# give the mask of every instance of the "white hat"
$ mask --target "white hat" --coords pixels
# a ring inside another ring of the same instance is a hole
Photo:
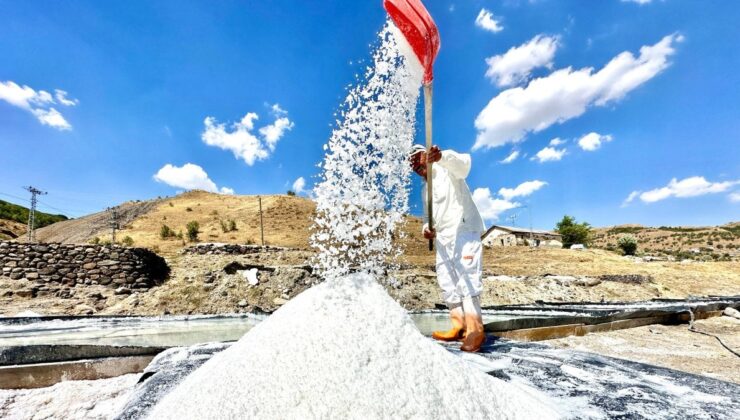
[[[421,152],[425,152],[426,151],[426,147],[420,144],[414,144],[411,148],[408,154],[409,159],[410,158],[417,154]]]

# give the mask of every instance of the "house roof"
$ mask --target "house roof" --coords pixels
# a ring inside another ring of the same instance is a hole
[[[556,237],[560,237],[561,235],[555,232],[542,230],[530,229],[522,227],[517,227],[498,225],[492,225],[484,234],[481,239],[483,239],[490,234],[493,230],[497,229],[510,232],[516,234],[530,234],[530,232],[535,235],[543,235]]]

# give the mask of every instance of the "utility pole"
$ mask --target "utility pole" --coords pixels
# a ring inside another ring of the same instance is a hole
[[[119,229],[118,218],[117,208],[112,208],[108,207],[107,210],[110,216],[109,225],[112,230],[112,237],[111,244],[115,244],[116,240],[116,230]]]
[[[263,248],[265,246],[264,237],[263,216],[262,205],[261,196],[258,196],[259,208],[260,221],[261,239],[261,244]]]
[[[24,188],[31,193],[31,204],[29,212],[28,227],[28,242],[35,242],[35,213],[37,202],[37,195],[46,195],[47,193],[36,188],[32,186],[24,187]]]
[[[519,215],[520,214],[516,213],[509,216],[508,217],[509,220],[511,220],[513,228],[514,227],[516,227],[516,220],[518,219]]]

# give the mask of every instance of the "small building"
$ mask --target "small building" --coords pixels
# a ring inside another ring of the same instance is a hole
[[[481,237],[483,245],[488,247],[497,246],[514,246],[518,245],[543,246],[548,246],[551,244],[562,246],[562,238],[560,234],[550,231],[536,230],[532,230],[525,228],[496,225],[492,225]]]

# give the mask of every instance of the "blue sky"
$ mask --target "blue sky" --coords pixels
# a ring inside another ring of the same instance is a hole
[[[380,1],[125,1],[0,1],[0,186],[0,198],[27,205],[22,186],[31,184],[48,192],[40,208],[77,217],[128,200],[170,195],[191,187],[241,194],[285,193],[301,176],[310,190],[340,102],[369,59],[369,48],[386,18]],[[473,170],[467,180],[488,223],[510,223],[509,216],[519,214],[518,225],[528,225],[531,211],[534,227],[550,228],[566,213],[599,226],[627,223],[654,225],[705,225],[740,220],[740,48],[740,2],[685,1],[426,0],[441,32],[442,48],[435,67],[435,141],[442,147],[473,153]],[[414,179],[413,210],[419,213],[419,181]]]

